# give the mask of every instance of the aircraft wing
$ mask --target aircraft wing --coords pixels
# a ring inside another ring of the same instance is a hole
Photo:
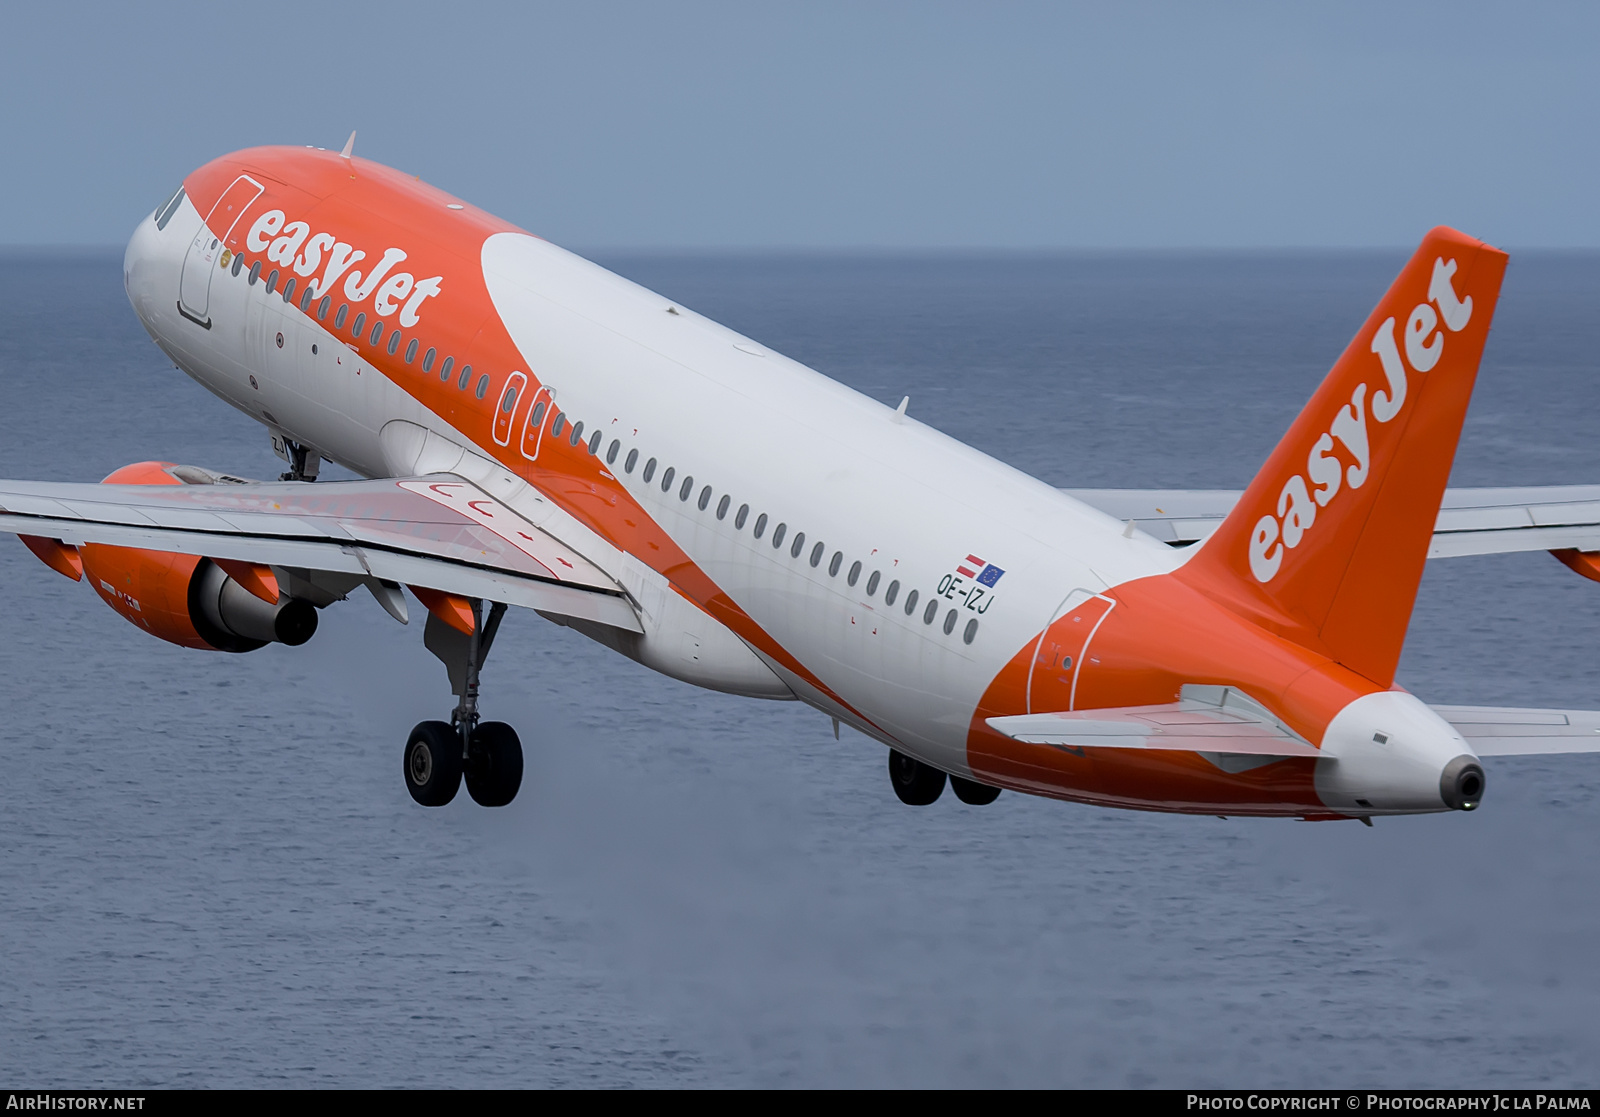
[[[591,561],[471,483],[451,474],[310,484],[300,482],[142,485],[0,481],[0,531],[59,540],[70,545],[93,543],[182,553],[329,574],[350,588],[363,582],[401,583],[516,605],[638,632],[643,628],[625,591]]]
[[[1467,739],[1479,756],[1502,756],[1600,752],[1600,711],[1586,711],[1460,706],[1433,706],[1434,710]]]
[[[1445,491],[1428,557],[1432,558],[1542,550],[1600,551],[1600,485],[1493,488],[1454,488]],[[1122,520],[1131,520],[1143,531],[1176,546],[1205,539],[1221,523],[1241,495],[1237,490],[1198,490],[1064,489],[1064,493]]]

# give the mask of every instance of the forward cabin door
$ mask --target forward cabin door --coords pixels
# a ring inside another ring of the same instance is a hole
[[[186,317],[208,329],[211,324],[208,314],[210,284],[217,265],[218,257],[237,223],[244,213],[264,191],[263,185],[247,175],[240,175],[216,202],[199,227],[184,259],[180,283],[179,311]]]

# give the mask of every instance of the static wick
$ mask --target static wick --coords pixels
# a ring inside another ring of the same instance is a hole
[[[903,397],[895,411],[894,416],[894,422],[901,423],[906,415],[909,402],[909,394]]]
[[[836,717],[832,717],[832,723],[833,733],[837,742],[840,738],[840,720]]]
[[[346,142],[340,153],[341,157],[347,160],[352,158],[354,144],[357,131],[353,130]]]

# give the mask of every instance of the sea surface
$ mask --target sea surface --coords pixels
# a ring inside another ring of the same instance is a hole
[[[1123,813],[1004,793],[991,807],[904,808],[889,790],[883,748],[805,707],[705,693],[659,676],[532,614],[513,611],[484,674],[486,715],[515,723],[527,747],[527,782],[511,808],[415,807],[401,783],[401,748],[409,726],[452,707],[443,668],[423,650],[419,625],[400,627],[363,595],[328,610],[312,643],[236,656],[176,649],[142,634],[4,535],[0,551],[0,1082],[22,1086],[1330,1086],[1595,1086],[1600,1052],[1600,756],[1490,761],[1482,810],[1361,825]],[[606,257],[601,262],[877,398],[1058,486],[1243,487],[1406,258],[1393,253]],[[0,254],[0,476],[91,481],[126,463],[158,457],[264,478],[281,470],[263,430],[172,369],[142,331],[121,289],[120,252]],[[1514,254],[1453,476],[1462,485],[1600,482],[1600,254]],[[1430,563],[1410,629],[1400,680],[1428,701],[1600,708],[1600,589],[1540,553]]]

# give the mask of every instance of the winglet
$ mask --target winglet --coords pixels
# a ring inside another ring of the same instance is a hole
[[[1328,656],[1383,687],[1391,686],[1506,266],[1506,253],[1451,229],[1439,226],[1427,236],[1226,519],[1176,577],[1277,634]]]
[[[352,158],[354,141],[356,136],[356,131],[353,130],[346,142],[340,153],[340,157],[348,160]]]

